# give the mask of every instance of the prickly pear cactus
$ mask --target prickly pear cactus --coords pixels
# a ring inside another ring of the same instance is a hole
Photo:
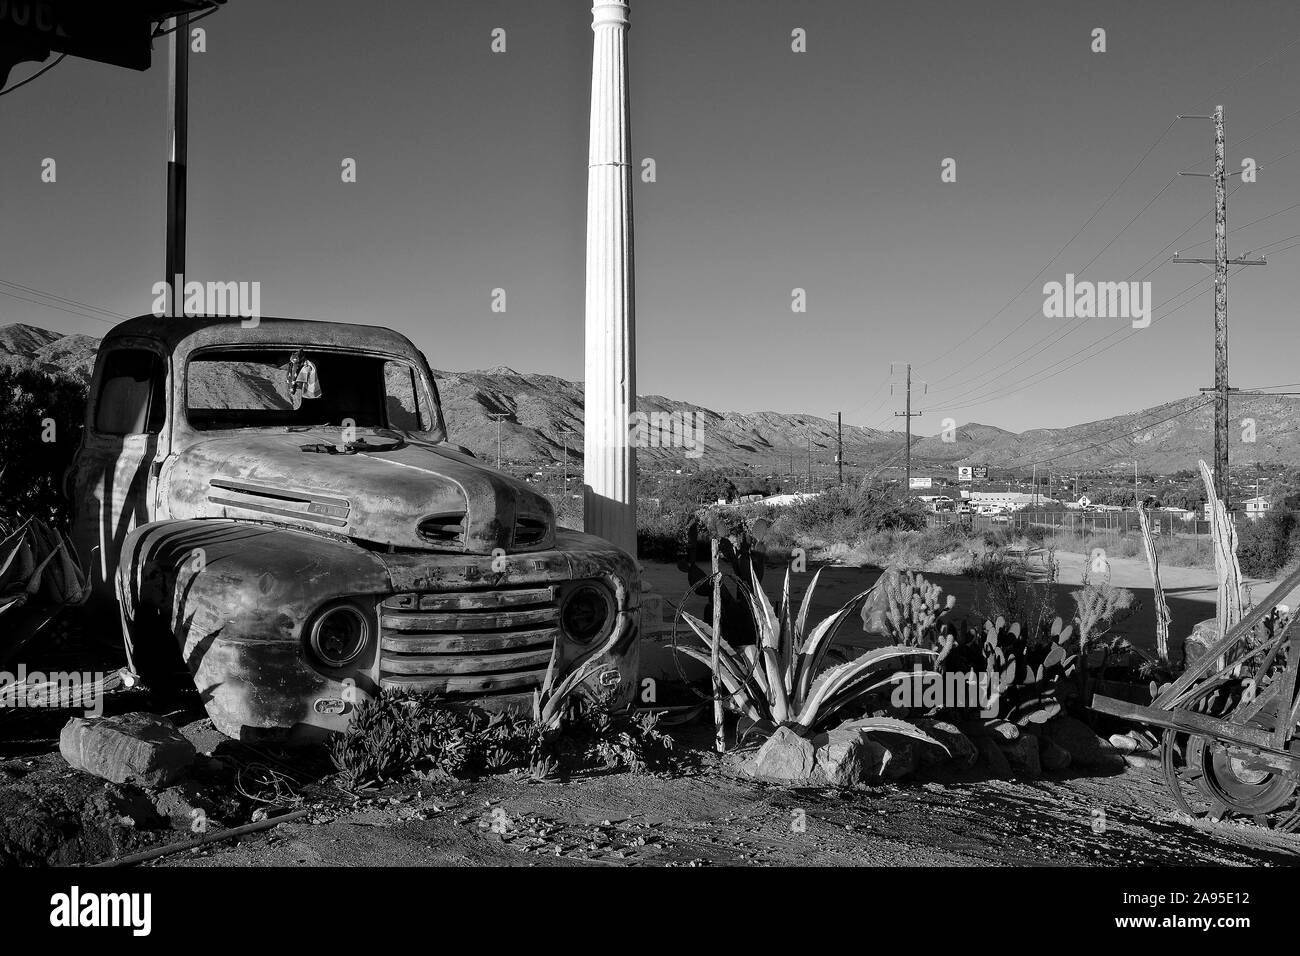
[[[1009,623],[1001,617],[993,621],[986,621],[982,628],[968,628],[964,622],[956,628],[941,623],[937,643],[940,653],[935,667],[945,673],[965,675],[965,684],[982,688],[978,716],[986,719],[1009,720],[1023,726],[1045,722],[1061,712],[1063,702],[1075,691],[1074,677],[1079,659],[1074,627],[1057,618],[1035,635],[1031,635],[1018,623]]]

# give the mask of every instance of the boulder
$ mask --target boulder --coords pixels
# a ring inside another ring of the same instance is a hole
[[[1050,771],[1059,771],[1068,768],[1072,761],[1070,753],[1047,737],[1041,737],[1039,741],[1039,759],[1043,770]]]
[[[875,782],[880,779],[882,772],[891,761],[891,753],[885,746],[859,731],[852,729],[844,730],[838,729],[814,738],[817,779],[832,787],[850,788],[859,784]]]
[[[868,735],[855,728],[841,728],[806,739],[787,727],[779,727],[755,755],[742,765],[741,772],[758,780],[790,786],[826,786],[846,788],[901,778],[915,771],[917,759],[911,742],[894,734]]]
[[[1031,777],[1041,776],[1041,767],[1038,738],[1032,735],[1022,734],[1013,741],[999,745],[1011,768],[1016,773]]]
[[[885,752],[880,772],[880,780],[897,781],[909,776],[915,772],[918,765],[917,750],[921,743],[896,735],[874,735],[873,739],[882,746]]]
[[[1011,775],[1011,769],[1008,759],[992,736],[981,736],[973,740],[979,752],[982,764],[990,776],[996,779],[1008,779]]]
[[[116,783],[132,782],[145,787],[166,787],[178,780],[195,759],[195,749],[166,718],[147,713],[132,713],[114,717],[92,719],[72,718],[60,733],[60,752],[70,766]]]
[[[975,764],[979,756],[979,752],[974,743],[956,725],[943,721],[928,719],[920,719],[913,722],[920,728],[948,748],[947,754],[932,745],[919,743],[919,759],[921,767],[934,767],[950,761],[959,769],[968,769]]]
[[[991,736],[1003,744],[1013,741],[1019,737],[1021,732],[1019,727],[1009,721],[998,719],[988,720],[970,720],[961,722],[958,726],[961,731],[972,739]]]
[[[778,727],[744,768],[747,774],[757,779],[775,783],[799,785],[808,785],[817,769],[816,751],[812,741],[799,735],[787,727]]]
[[[1077,768],[1109,772],[1121,772],[1125,767],[1123,756],[1107,741],[1102,739],[1080,720],[1063,714],[1042,725],[1042,734],[1068,752],[1071,757],[1071,765]]]

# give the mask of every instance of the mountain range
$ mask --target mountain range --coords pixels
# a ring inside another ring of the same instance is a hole
[[[989,465],[991,475],[1028,472],[1036,464],[1062,472],[1131,471],[1135,459],[1142,474],[1167,474],[1196,467],[1197,458],[1211,460],[1213,448],[1213,403],[1201,394],[1091,423],[1016,432],[972,422],[933,437],[913,437],[912,474],[952,477],[958,465]],[[494,462],[498,449],[498,422],[491,416],[500,414],[500,454],[503,461],[538,466],[563,460],[567,448],[573,466],[581,462],[583,406],[582,385],[554,376],[499,367],[480,371],[434,371],[453,441]],[[836,468],[836,422],[822,417],[801,413],[717,411],[655,394],[638,397],[638,411],[644,413],[652,446],[660,425],[674,424],[689,447],[640,447],[637,454],[642,471],[697,467],[778,475],[803,475],[808,468],[825,476]],[[1244,397],[1231,401],[1233,470],[1258,462],[1300,464],[1300,402],[1293,397]],[[0,364],[25,363],[90,378],[98,339],[82,334],[66,335],[24,323],[0,327]],[[846,425],[843,430],[845,470],[848,475],[902,464],[904,440],[900,433]]]

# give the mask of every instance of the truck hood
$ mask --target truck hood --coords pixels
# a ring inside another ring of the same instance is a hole
[[[340,452],[341,429],[317,428],[306,431],[275,433],[257,431],[211,438],[189,447],[165,464],[159,491],[174,519],[213,517],[261,521],[342,535],[365,542],[405,549],[489,553],[498,548],[511,552],[547,549],[555,544],[555,520],[550,503],[521,482],[490,469],[450,445],[359,430],[355,441]]]

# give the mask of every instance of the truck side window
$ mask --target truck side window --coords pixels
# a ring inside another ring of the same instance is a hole
[[[423,431],[430,427],[429,416],[422,398],[415,370],[404,363],[389,361],[384,363],[384,382],[388,426],[405,431]]]
[[[165,404],[163,393],[165,378],[162,357],[146,349],[118,349],[109,353],[106,359],[96,406],[95,428],[98,433],[112,435],[157,434],[165,421]]]

